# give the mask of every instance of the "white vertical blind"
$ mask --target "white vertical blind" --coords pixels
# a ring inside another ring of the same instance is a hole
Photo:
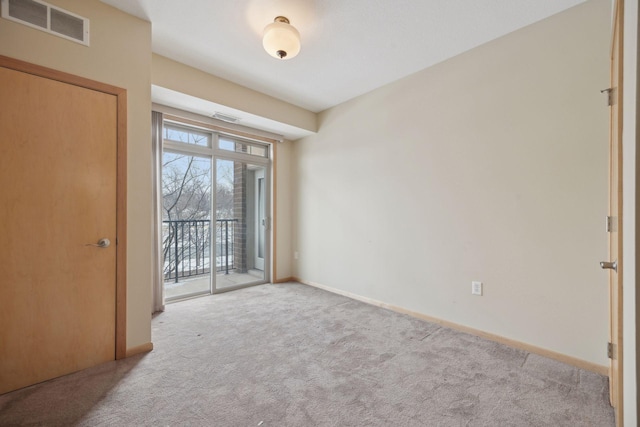
[[[162,242],[162,150],[163,122],[163,114],[152,110],[152,150],[153,160],[152,164],[153,184],[153,194],[152,198],[153,208],[153,296],[153,302],[152,313],[164,311],[165,307],[164,298],[164,280],[163,265]]]

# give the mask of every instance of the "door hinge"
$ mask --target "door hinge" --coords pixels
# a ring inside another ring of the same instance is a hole
[[[610,342],[608,342],[607,345],[607,355],[609,359],[613,359],[613,344]]]
[[[612,233],[612,217],[610,216],[606,216],[606,232],[610,233],[611,231]]]
[[[607,106],[611,106],[613,103],[613,88],[609,88],[599,91],[602,93],[606,93],[607,95]]]

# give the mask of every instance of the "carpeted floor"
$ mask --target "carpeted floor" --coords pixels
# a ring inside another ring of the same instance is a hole
[[[608,403],[607,378],[547,359],[300,284],[262,286],[172,304],[153,320],[154,352],[103,365],[0,396],[0,425],[173,426],[471,426],[614,426],[613,412]]]

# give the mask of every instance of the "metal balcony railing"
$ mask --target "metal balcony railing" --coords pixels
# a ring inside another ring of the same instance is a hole
[[[168,220],[163,222],[163,239],[164,277],[165,281],[173,280],[177,283],[182,278],[205,275],[211,272],[211,232],[209,220]],[[233,260],[235,224],[237,219],[216,219],[215,239],[216,245],[215,258],[216,272],[223,272],[227,274],[234,269]]]

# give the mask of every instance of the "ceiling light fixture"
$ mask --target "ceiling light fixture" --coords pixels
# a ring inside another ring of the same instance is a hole
[[[290,59],[296,56],[300,50],[300,36],[298,31],[291,25],[286,17],[281,16],[277,16],[272,23],[266,26],[263,33],[263,45],[266,51],[272,56],[279,59]]]

